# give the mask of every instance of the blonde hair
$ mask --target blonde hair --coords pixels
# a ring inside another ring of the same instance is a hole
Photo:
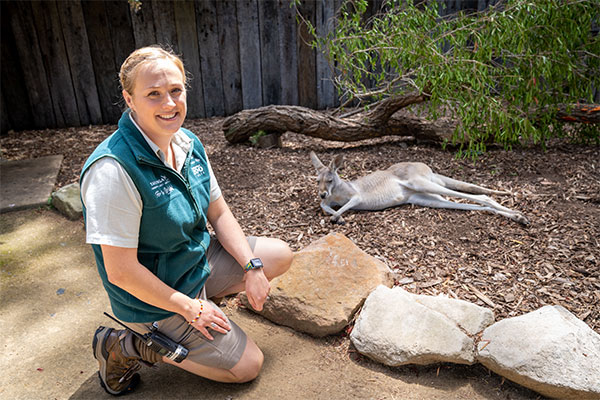
[[[162,47],[158,45],[153,45],[137,49],[132,52],[123,63],[120,68],[119,77],[122,89],[126,91],[130,94],[133,94],[133,90],[135,86],[136,73],[139,66],[147,62],[163,59],[172,61],[181,72],[182,74],[184,86],[186,85],[186,72],[182,60],[170,49]]]

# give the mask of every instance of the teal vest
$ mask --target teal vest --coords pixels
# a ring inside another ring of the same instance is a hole
[[[191,297],[198,296],[210,272],[206,259],[206,252],[211,238],[206,227],[207,219],[206,214],[210,198],[210,178],[204,148],[196,136],[182,128],[183,132],[194,141],[180,173],[166,167],[150,147],[142,135],[130,119],[127,110],[120,119],[117,130],[97,147],[85,163],[81,175],[81,179],[94,162],[104,157],[112,157],[121,164],[133,181],[140,193],[143,204],[137,252],[139,262],[169,286]],[[92,245],[99,273],[110,300],[112,309],[116,317],[125,322],[151,322],[170,317],[173,313],[145,303],[108,281],[100,245]]]

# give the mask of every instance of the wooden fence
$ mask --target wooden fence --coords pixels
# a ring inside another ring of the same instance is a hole
[[[139,10],[134,8],[135,1],[119,0],[109,1],[1,1],[2,47],[1,93],[2,130],[75,126],[116,122],[122,110],[117,70],[129,53],[140,46],[158,43],[170,46],[182,56],[191,78],[188,96],[188,116],[192,118],[229,115],[240,110],[271,104],[288,104],[319,108],[334,106],[338,102],[331,79],[331,71],[324,57],[306,44],[309,35],[296,21],[296,10],[289,0],[253,0],[141,1]],[[302,1],[300,10],[322,33],[332,28],[333,17],[342,0]]]
[[[334,106],[340,104],[332,81],[332,71],[324,56],[306,44],[309,38],[306,28],[296,22],[296,9],[291,0],[198,0],[192,1],[116,0],[108,1],[48,0],[44,1],[1,1],[1,131],[76,126],[117,122],[122,109],[118,77],[119,67],[130,52],[142,46],[157,43],[170,46],[183,58],[191,78],[188,96],[188,117],[195,118],[230,115],[240,110],[272,104],[300,105],[316,109]],[[332,29],[336,13],[343,0],[301,0],[298,10],[316,26],[319,35]],[[446,0],[447,12],[468,8],[482,9],[495,0]],[[370,0],[370,14],[379,9],[384,0]]]

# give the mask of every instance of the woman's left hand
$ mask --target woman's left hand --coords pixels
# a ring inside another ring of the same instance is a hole
[[[198,309],[193,311],[199,315],[191,321],[190,324],[204,335],[208,340],[213,340],[214,338],[209,331],[209,329],[222,334],[225,334],[231,330],[231,328],[226,317],[221,312],[215,308],[207,301],[196,302]]]
[[[254,269],[246,272],[245,287],[247,297],[250,304],[256,311],[261,311],[269,293],[270,289],[270,284],[262,268],[260,269]]]

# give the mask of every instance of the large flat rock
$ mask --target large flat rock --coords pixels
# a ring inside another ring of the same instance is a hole
[[[63,157],[62,155],[49,156],[33,159],[10,161],[0,161],[0,212],[4,212],[37,207],[46,204],[50,196],[58,174]]]
[[[354,314],[371,292],[380,285],[392,286],[393,282],[389,269],[385,264],[361,250],[348,238],[340,233],[330,233],[296,253],[289,271],[271,282],[270,299],[259,313],[274,322],[317,337],[338,333],[348,325]],[[242,301],[247,304],[247,298],[243,294]]]
[[[600,399],[600,336],[587,325],[561,306],[545,306],[537,310],[523,315],[502,320],[488,327],[483,333],[479,344],[478,361],[491,370],[519,384],[536,391],[547,397],[568,400]]]
[[[463,364],[473,364],[475,360],[473,339],[468,336],[465,326],[470,326],[476,333],[494,320],[490,310],[460,300],[411,294],[398,287],[391,289],[380,285],[367,299],[351,333],[351,341],[359,352],[377,361],[390,366],[413,364],[427,365],[442,362],[449,362]]]

